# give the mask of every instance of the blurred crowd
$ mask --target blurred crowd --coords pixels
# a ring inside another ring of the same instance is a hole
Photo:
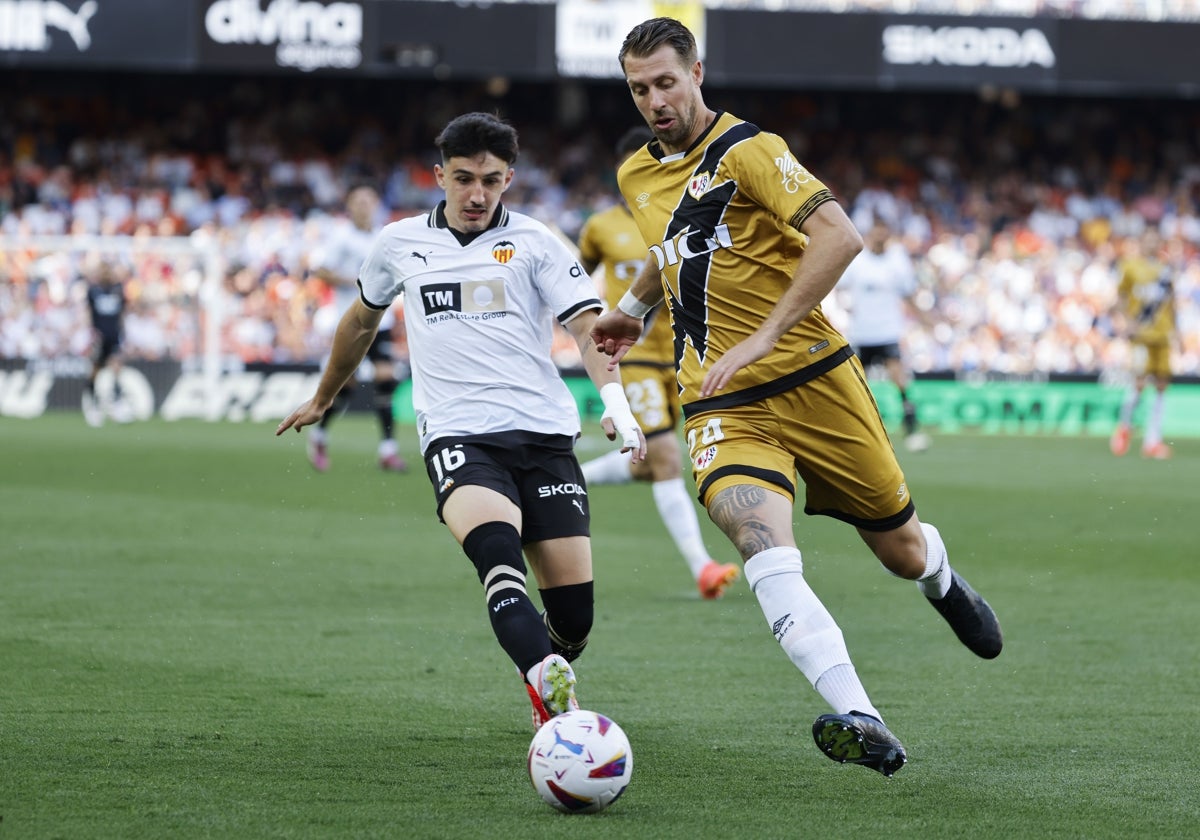
[[[320,361],[338,318],[331,289],[309,270],[334,227],[345,223],[341,200],[352,185],[372,184],[384,200],[378,224],[430,209],[442,196],[433,179],[433,138],[447,119],[465,110],[493,110],[515,123],[523,146],[506,205],[544,220],[572,240],[587,216],[617,201],[611,146],[637,116],[620,85],[443,84],[305,79],[212,79],[153,85],[132,76],[101,80],[107,95],[95,97],[78,78],[11,86],[0,98],[0,357],[49,358],[87,353],[89,338],[84,292],[95,247],[30,248],[37,236],[118,236],[130,245],[115,256],[130,299],[125,350],[134,357],[196,360],[203,348],[205,311],[220,311],[222,354],[229,363]],[[1200,112],[1186,101],[1024,99],[1004,90],[973,95],[709,91],[709,100],[784,136],[801,162],[830,187],[863,230],[875,217],[888,221],[914,260],[920,281],[907,348],[916,371],[991,371],[1011,375],[1104,372],[1123,360],[1107,315],[1115,299],[1115,265],[1127,244],[1149,226],[1161,231],[1176,275],[1181,341],[1174,358],[1177,373],[1200,375]],[[221,255],[220,289],[206,289],[202,254],[168,254],[136,244],[165,236],[187,236]],[[573,343],[565,339],[558,349],[563,366],[574,364]]]

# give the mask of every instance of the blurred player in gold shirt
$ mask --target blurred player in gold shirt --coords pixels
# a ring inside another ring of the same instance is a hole
[[[1120,332],[1129,341],[1131,383],[1120,410],[1118,425],[1110,440],[1111,451],[1120,457],[1128,451],[1133,429],[1133,418],[1148,380],[1153,382],[1155,393],[1146,422],[1142,450],[1144,457],[1163,460],[1170,457],[1172,449],[1162,440],[1162,425],[1166,390],[1171,378],[1170,357],[1171,346],[1176,336],[1176,313],[1173,269],[1162,260],[1162,240],[1157,230],[1148,229],[1132,245],[1132,254],[1118,264],[1119,277],[1115,321]]]
[[[736,563],[717,564],[705,547],[694,505],[682,475],[682,455],[675,430],[682,416],[676,382],[670,315],[660,306],[647,321],[643,335],[622,358],[621,369],[625,393],[647,439],[647,457],[637,465],[632,465],[629,454],[614,450],[582,465],[588,485],[649,481],[659,515],[689,568],[703,599],[718,599],[741,574]],[[646,258],[646,248],[627,205],[621,203],[589,217],[579,235],[580,262],[590,274],[602,265],[607,308],[614,308],[640,270]],[[631,129],[619,139],[616,149],[618,166],[653,138],[651,132],[645,127]]]
[[[1001,653],[1002,635],[993,610],[951,567],[938,529],[919,521],[905,480],[860,366],[842,335],[830,325],[820,308],[863,241],[828,189],[797,161],[782,138],[706,105],[701,90],[705,72],[693,34],[678,20],[662,17],[639,23],[626,37],[618,56],[632,100],[656,138],[621,165],[617,181],[650,253],[644,267],[616,307],[596,320],[591,336],[617,363],[641,335],[644,317],[665,299],[672,317],[675,358],[694,477],[702,503],[742,556],[747,578],[776,641],[832,709],[812,724],[813,741],[832,760],[860,764],[890,776],[906,763],[905,751],[869,698],[850,659],[840,628],[807,583],[792,524],[798,477],[804,482],[805,513],[827,515],[851,523],[887,571],[912,581],[972,652],[989,659]],[[755,693],[776,699],[777,693],[759,686]]]

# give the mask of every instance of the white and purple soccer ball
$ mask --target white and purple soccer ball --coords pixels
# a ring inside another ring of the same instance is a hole
[[[623,730],[608,717],[590,710],[570,710],[551,719],[538,730],[531,743],[528,755],[528,770],[534,788],[547,804],[565,813],[594,813],[602,810],[617,800],[629,784],[633,767],[633,758],[628,739]]]

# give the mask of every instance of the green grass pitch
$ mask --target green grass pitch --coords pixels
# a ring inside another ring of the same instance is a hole
[[[437,520],[411,428],[402,430],[404,453],[418,468],[406,475],[383,475],[374,464],[375,429],[368,417],[346,417],[333,430],[330,473],[312,472],[297,434],[275,439],[270,425],[150,422],[92,430],[74,413],[0,422],[0,840],[12,838],[961,838],[1166,838],[1195,836],[1200,820],[1198,698],[1200,694],[1200,555],[1195,546],[1199,441],[1178,441],[1172,462],[1112,458],[1097,438],[941,436],[926,454],[900,454],[921,515],[941,528],[955,565],[996,608],[1006,632],[1006,651],[992,663],[971,657],[913,587],[884,573],[847,525],[799,514],[796,528],[812,585],[838,619],[863,682],[910,753],[909,765],[892,779],[828,761],[812,744],[809,726],[825,705],[779,649],[743,580],[720,603],[701,602],[659,521],[646,486],[598,487],[591,492],[598,609],[591,646],[577,667],[582,704],[613,716],[629,734],[636,759],[632,783],[623,799],[600,816],[560,816],[537,799],[526,777],[525,754],[531,735],[527,701],[512,667],[491,637],[474,571]],[[724,561],[733,553],[705,518],[708,545]],[[580,446],[585,458],[607,445],[592,427]]]

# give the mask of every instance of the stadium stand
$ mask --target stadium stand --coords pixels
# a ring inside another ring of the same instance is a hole
[[[339,219],[335,210],[350,183],[378,184],[391,219],[424,210],[436,199],[428,142],[447,115],[469,109],[496,110],[519,127],[523,143],[518,186],[506,201],[574,236],[587,216],[617,200],[611,173],[611,141],[635,117],[618,82],[574,84],[588,120],[567,120],[558,113],[562,91],[550,83],[422,80],[200,74],[189,76],[16,70],[0,94],[0,234],[10,241],[45,234],[181,235],[203,230],[221,240],[225,261],[223,354],[238,362],[317,362],[324,353],[336,318],[329,289],[307,271],[310,253]],[[1182,343],[1174,368],[1181,375],[1200,376],[1200,118],[1188,99],[1043,96],[986,88],[974,93],[729,90],[710,93],[712,103],[737,102],[737,112],[784,136],[803,162],[832,187],[861,226],[878,214],[900,229],[920,271],[923,319],[907,340],[917,372],[986,370],[1004,374],[1098,374],[1120,363],[1107,316],[1115,294],[1114,264],[1126,242],[1151,225],[1162,231],[1176,264]],[[88,347],[78,265],[11,250],[0,253],[0,358],[50,358],[82,353]],[[181,328],[180,301],[195,305],[194,277],[146,257],[135,266],[127,350],[132,358],[193,360],[199,351],[194,329]],[[1091,14],[1125,4],[1040,3],[1038,13]],[[1188,3],[1157,3],[1162,14],[1187,14]],[[574,361],[565,342],[562,364]]]

